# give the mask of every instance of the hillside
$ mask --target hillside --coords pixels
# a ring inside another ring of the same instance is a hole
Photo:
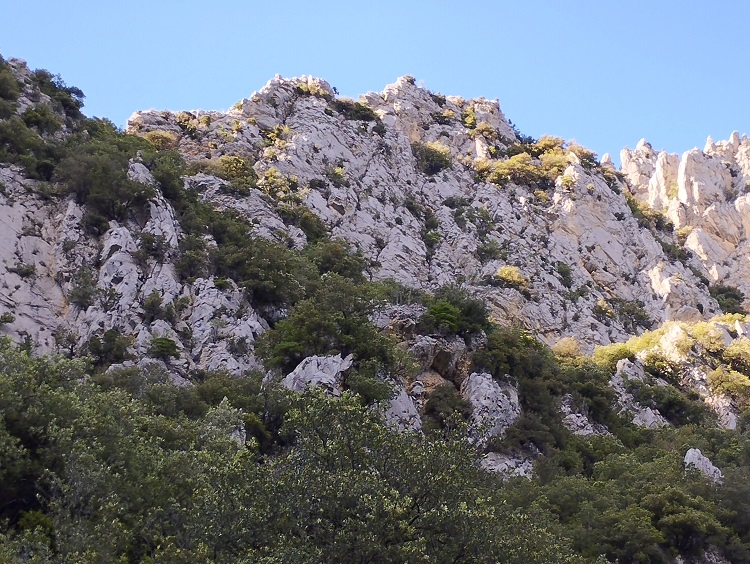
[[[0,59],[0,325],[0,379],[3,517],[9,521],[1,549],[8,561],[344,561],[663,562],[750,562],[749,482],[750,328],[745,312],[750,139],[738,135],[681,156],[658,153],[645,141],[621,154],[622,171],[584,147],[554,137],[528,138],[507,120],[496,101],[429,93],[408,76],[357,101],[342,98],[321,78],[278,78],[227,111],[135,112],[125,131],[82,114],[83,93],[52,74]]]

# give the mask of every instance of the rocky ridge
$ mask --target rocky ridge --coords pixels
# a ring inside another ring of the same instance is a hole
[[[128,131],[177,149],[193,166],[184,186],[218,209],[234,211],[255,226],[255,235],[302,249],[310,234],[284,217],[280,204],[291,203],[312,212],[332,237],[346,239],[369,260],[372,280],[394,279],[404,286],[428,291],[457,282],[487,302],[496,321],[520,324],[548,345],[573,336],[587,353],[595,346],[618,342],[669,321],[700,322],[721,312],[705,281],[745,288],[745,188],[750,179],[750,142],[734,134],[728,142],[708,143],[704,151],[691,150],[683,158],[655,153],[645,141],[622,155],[622,172],[615,171],[606,156],[600,165],[580,156],[560,141],[551,153],[563,159],[557,175],[549,181],[494,180],[482,171],[512,159],[514,151],[530,145],[510,124],[495,101],[442,96],[417,86],[405,76],[379,93],[366,93],[358,102],[337,98],[329,83],[312,77],[276,79],[226,112],[139,111],[129,119]],[[130,162],[129,179],[156,189],[144,218],[111,222],[99,241],[81,227],[84,208],[71,199],[49,199],[41,182],[28,179],[19,166],[0,167],[0,235],[5,242],[0,257],[5,272],[0,298],[6,318],[1,330],[41,353],[79,349],[110,331],[134,336],[129,350],[136,359],[150,356],[154,338],[165,338],[177,344],[173,358],[153,359],[178,380],[195,370],[227,370],[238,373],[261,367],[252,345],[278,313],[256,311],[234,281],[199,277],[186,282],[177,275],[175,265],[184,235],[172,206],[147,167],[137,158]],[[459,388],[475,408],[475,425],[497,436],[518,417],[519,407],[513,384],[488,386],[483,374],[467,373],[467,344],[411,334],[405,344],[422,363],[422,371],[393,400],[389,416],[406,428],[418,429],[425,388],[447,382]],[[313,356],[285,378],[294,390],[324,376],[332,391],[347,359]],[[662,415],[638,404],[613,376],[623,410],[634,413],[634,422],[650,427],[666,424]],[[246,166],[256,185],[240,191],[211,165],[229,157]],[[569,408],[565,417],[571,430],[584,434],[608,432]],[[643,220],[630,195],[673,222],[675,232]],[[138,257],[144,233],[163,241],[163,260]],[[144,303],[152,294],[175,310],[171,319],[150,319]],[[27,81],[15,113],[47,101]],[[82,287],[81,272],[90,272],[92,297],[84,307],[70,299]],[[401,327],[415,325],[420,311],[382,313],[384,327],[400,316]],[[733,407],[712,396],[725,426],[732,427]],[[26,66],[14,61],[12,68],[23,81]],[[308,370],[320,364],[340,366],[334,370]],[[688,258],[672,253],[674,248],[692,251]],[[531,159],[544,162],[545,151]]]

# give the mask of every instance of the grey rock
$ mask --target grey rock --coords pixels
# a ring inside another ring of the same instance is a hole
[[[333,356],[313,356],[305,358],[297,367],[282,380],[282,384],[289,389],[296,392],[302,392],[311,386],[319,386],[335,396],[341,395],[339,389],[341,374],[352,366],[353,359],[352,355],[342,358],[340,354]]]
[[[700,472],[707,478],[716,483],[720,483],[723,479],[723,473],[705,456],[704,456],[700,450],[695,448],[691,448],[685,453],[684,462],[686,469],[690,467]]]
[[[521,413],[521,409],[517,389],[509,383],[499,383],[488,373],[473,373],[462,383],[461,394],[472,403],[472,414],[470,420],[470,431],[474,438],[480,442],[484,442],[492,437],[502,437],[508,427],[514,423]]]
[[[389,402],[388,407],[385,412],[385,418],[387,423],[393,427],[401,430],[414,431],[418,431],[422,429],[422,422],[418,411],[412,398],[406,392],[403,388],[399,387],[397,393]]]

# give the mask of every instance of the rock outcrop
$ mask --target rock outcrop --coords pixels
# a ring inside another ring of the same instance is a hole
[[[352,366],[352,355],[342,358],[340,354],[332,356],[313,356],[305,358],[295,369],[282,380],[282,384],[289,389],[296,392],[302,392],[311,386],[321,387],[335,396],[340,394],[341,375]]]
[[[750,188],[750,139],[733,131],[728,141],[715,142],[709,137],[703,150],[691,149],[680,156],[656,151],[643,139],[632,152],[625,148],[621,154],[623,172],[633,188],[635,196],[673,223],[677,234],[676,242],[692,253],[691,263],[712,283],[735,286],[750,297],[750,248],[748,244],[750,221],[748,213],[750,198],[747,193]]]
[[[472,412],[470,422],[470,431],[477,440],[482,443],[493,437],[502,437],[506,431],[521,414],[518,392],[514,386],[508,383],[499,383],[488,373],[472,373],[464,382],[461,389],[462,395],[472,404]]]
[[[684,464],[686,469],[691,468],[698,471],[710,480],[716,483],[720,483],[723,478],[723,474],[699,449],[691,448],[686,453],[684,459]]]
[[[373,280],[394,279],[406,292],[434,290],[445,284],[459,284],[486,302],[496,322],[519,324],[549,345],[573,336],[587,353],[596,346],[621,341],[669,321],[697,322],[721,313],[705,282],[734,285],[750,293],[747,241],[750,170],[750,141],[738,135],[679,157],[657,152],[645,141],[622,153],[622,171],[555,140],[546,150],[521,138],[494,100],[470,100],[431,93],[407,76],[356,101],[338,98],[327,82],[311,77],[277,78],[227,111],[139,111],[128,121],[129,132],[169,144],[189,162],[183,188],[216,209],[235,213],[252,225],[251,237],[263,237],[300,250],[311,240],[310,230],[289,218],[289,209],[301,211],[329,236],[346,240],[368,260],[367,275]],[[178,379],[200,370],[225,370],[237,374],[264,368],[254,354],[255,340],[286,312],[256,306],[235,280],[177,274],[187,234],[142,155],[129,161],[128,179],[154,190],[146,208],[119,221],[109,221],[96,236],[81,225],[87,210],[70,197],[56,195],[47,184],[29,179],[17,165],[0,164],[0,268],[4,276],[0,291],[0,332],[38,352],[84,352],[107,339],[123,338],[132,357],[156,357]],[[419,429],[419,412],[431,387],[445,383],[461,389],[474,408],[472,428],[484,438],[501,435],[520,413],[517,391],[483,374],[470,374],[469,344],[461,338],[419,335],[416,330],[425,306],[399,303],[377,311],[372,321],[401,338],[422,370],[412,382],[399,382],[387,415],[394,425]],[[283,379],[288,387],[301,390],[312,384],[339,390],[338,375],[351,366],[351,358],[310,357]],[[622,369],[611,379],[622,408],[639,426],[658,427],[668,423],[656,409],[638,404],[626,385],[635,376]],[[723,427],[735,426],[737,410],[731,399],[707,390],[707,373],[696,368],[682,384],[696,390],[716,411]],[[35,88],[23,63],[10,62],[24,88],[13,112],[51,101]],[[524,150],[534,171],[544,170],[546,156],[556,164],[541,177],[497,173]],[[569,408],[564,423],[578,435],[607,432]],[[242,169],[246,183],[239,187],[222,166],[228,162]],[[678,329],[663,338],[662,351],[677,350]],[[62,140],[70,133],[70,117],[60,116],[62,127],[53,135]],[[144,240],[158,243],[158,254],[144,253]],[[205,234],[201,243],[216,248],[217,241]],[[662,218],[675,224],[672,233]]]

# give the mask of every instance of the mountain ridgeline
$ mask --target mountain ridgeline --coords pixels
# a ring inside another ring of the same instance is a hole
[[[350,101],[320,78],[277,78],[227,111],[145,111],[133,113],[125,131],[82,113],[84,94],[46,70],[31,71],[21,60],[0,58],[0,408],[0,556],[7,562],[532,562],[750,563],[750,318],[746,317],[750,287],[750,139],[737,135],[678,156],[656,151],[644,140],[621,154],[622,169],[584,147],[556,137],[526,137],[504,117],[497,101],[446,96],[418,87],[411,76]]]

